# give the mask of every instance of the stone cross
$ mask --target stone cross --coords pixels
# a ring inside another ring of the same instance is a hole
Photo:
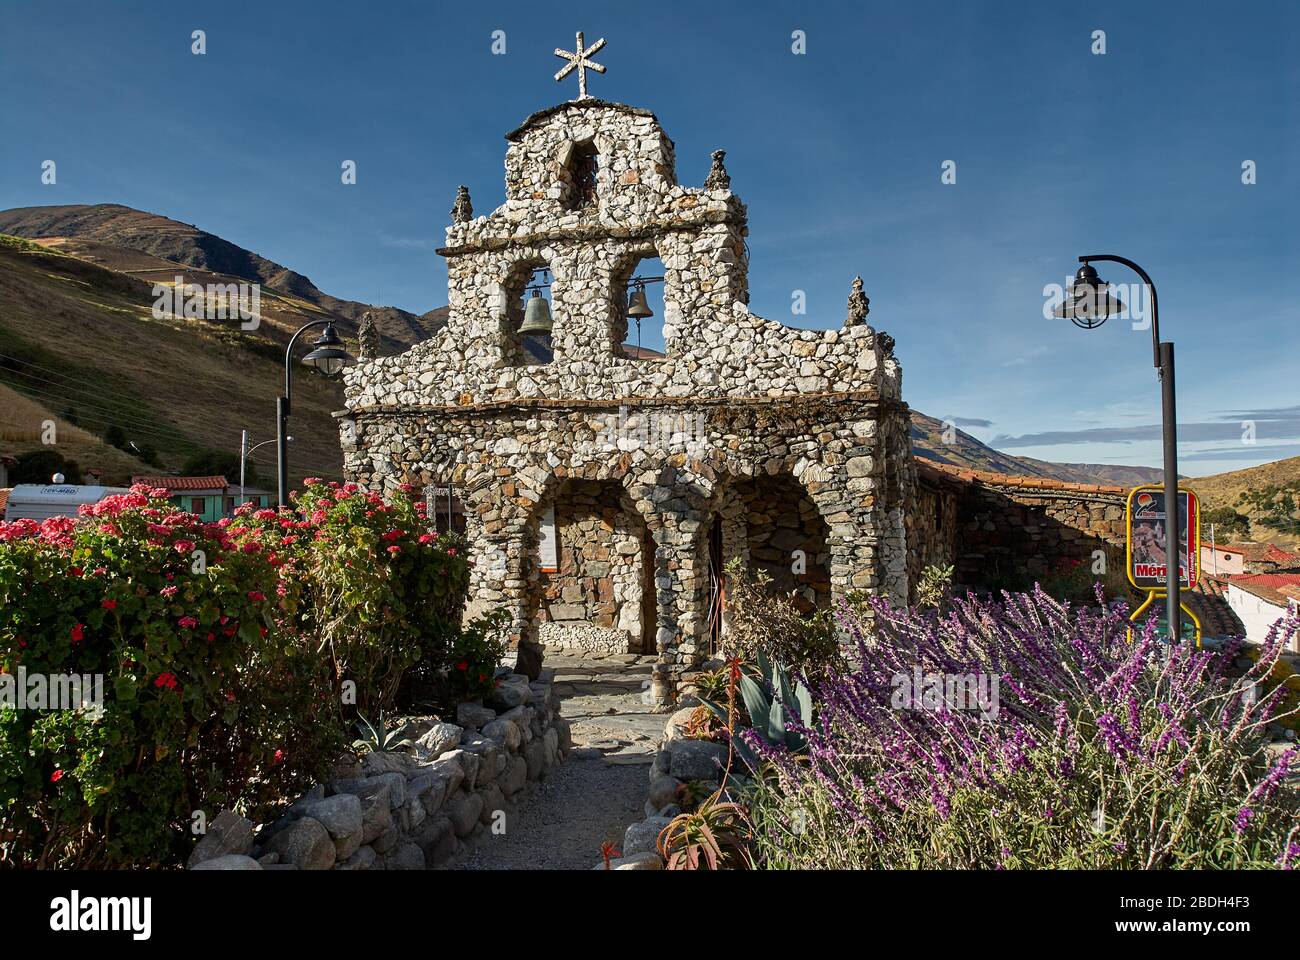
[[[571,53],[555,48],[554,55],[569,60],[568,64],[555,74],[555,81],[561,81],[577,68],[578,73],[579,87],[579,100],[588,98],[585,73],[588,68],[603,75],[606,71],[606,67],[586,58],[602,49],[606,42],[604,38],[599,39],[589,48],[584,49],[584,34],[580,30],[576,34],[575,52]]]

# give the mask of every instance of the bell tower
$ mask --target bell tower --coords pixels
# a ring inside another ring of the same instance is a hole
[[[566,372],[587,377],[602,368],[617,368],[636,362],[622,353],[628,322],[629,283],[638,260],[656,256],[664,263],[664,339],[669,358],[694,334],[693,325],[747,300],[745,207],[731,192],[725,171],[705,188],[682,187],[676,180],[674,146],[652,112],[587,96],[536,112],[507,136],[505,203],[487,216],[452,223],[439,253],[447,258],[449,278],[449,334],[470,363],[484,370],[499,370],[501,388],[524,384],[524,390],[558,398],[567,394]],[[548,292],[553,359],[542,365],[524,343],[543,308],[529,302]],[[551,277],[545,292],[532,280],[539,269]]]

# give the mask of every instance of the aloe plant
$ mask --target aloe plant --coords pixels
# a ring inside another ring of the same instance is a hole
[[[752,729],[769,744],[785,748],[792,753],[804,753],[808,746],[806,736],[794,726],[806,727],[811,723],[813,710],[811,694],[801,681],[793,680],[786,666],[768,660],[760,651],[755,658],[760,683],[746,672],[740,672],[739,689],[744,705],[751,719]],[[732,742],[735,750],[752,770],[757,771],[760,761],[756,753],[738,737],[732,736]],[[727,725],[728,721],[727,707],[702,697],[700,701]]]
[[[373,724],[361,715],[356,725],[362,736],[353,742],[354,747],[376,753],[393,751],[411,741],[402,738],[402,734],[406,731],[406,723],[391,731],[387,730],[384,714],[380,711],[377,724]]]

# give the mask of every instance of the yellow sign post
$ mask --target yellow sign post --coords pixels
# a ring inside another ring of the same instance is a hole
[[[1133,488],[1128,495],[1126,513],[1126,563],[1128,580],[1134,587],[1147,593],[1146,599],[1129,618],[1135,625],[1159,601],[1165,599],[1167,592],[1166,570],[1171,558],[1178,564],[1180,589],[1191,589],[1197,581],[1199,572],[1200,525],[1199,502],[1193,490],[1180,488],[1179,532],[1172,538],[1168,529],[1163,486],[1146,485]],[[1179,596],[1176,601],[1184,624],[1190,627],[1197,647],[1201,644],[1201,624]],[[1170,603],[1164,603],[1166,618]]]

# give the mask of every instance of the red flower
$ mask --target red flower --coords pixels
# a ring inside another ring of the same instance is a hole
[[[55,783],[59,782],[63,776],[64,771],[60,769],[56,769],[50,776],[50,782]]]
[[[110,611],[116,609],[117,605],[117,601],[110,599],[104,599],[101,604],[102,608]]]
[[[73,576],[78,577],[82,576],[83,572],[81,567],[76,566],[70,567],[70,575]]]
[[[273,763],[276,764],[282,763],[285,758],[285,755],[283,750],[277,749],[274,754],[273,759]]]
[[[248,599],[254,602],[266,602],[266,596],[259,591],[251,591],[247,593]]]
[[[456,664],[456,668],[461,671],[466,671],[468,668],[468,662],[465,660],[461,660]]]
[[[193,629],[199,625],[197,619],[191,616],[186,616],[181,618],[178,622],[182,628]]]
[[[78,623],[73,626],[71,630],[71,639],[74,644],[81,642],[84,638],[84,625]]]
[[[155,688],[165,688],[169,690],[176,690],[178,686],[178,682],[174,674],[168,672],[164,672],[155,679],[154,684]]]

